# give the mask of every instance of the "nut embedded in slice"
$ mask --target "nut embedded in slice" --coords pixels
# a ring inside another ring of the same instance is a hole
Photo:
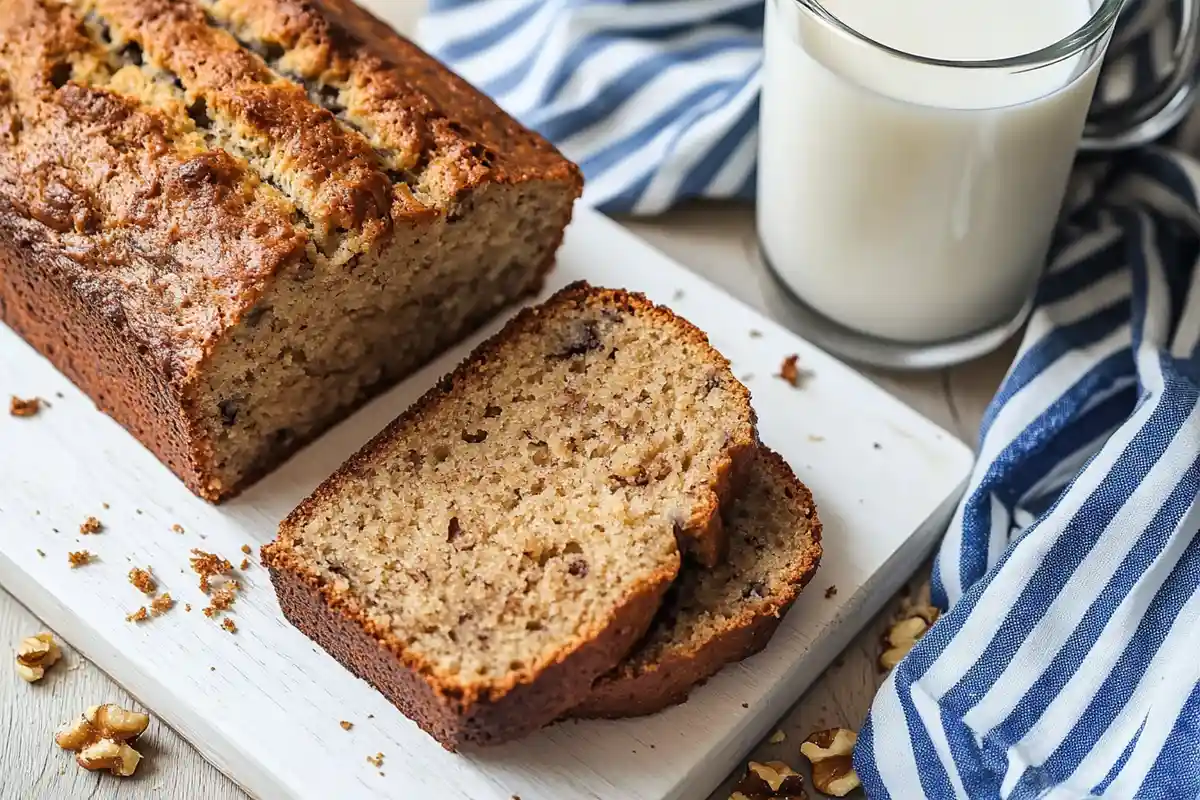
[[[907,617],[894,624],[884,637],[884,649],[880,656],[879,663],[882,669],[889,670],[895,667],[912,649],[918,641],[938,619],[940,613],[938,609],[932,606],[922,605],[909,610]]]
[[[42,632],[22,640],[18,645],[16,653],[16,669],[19,676],[27,682],[35,682],[44,678],[45,670],[60,659],[61,651],[54,639],[52,634],[48,632]]]
[[[78,718],[60,730],[55,737],[56,743],[62,748],[76,753],[77,764],[88,770],[109,770],[115,775],[125,777],[133,775],[142,757],[129,743],[145,731],[149,723],[149,715],[125,710],[114,704],[92,706]]]
[[[736,786],[732,798],[739,800],[807,800],[803,777],[784,762],[776,761],[762,763],[750,761],[746,773]]]
[[[857,733],[846,729],[837,728],[817,732],[810,735],[800,747],[801,753],[812,763],[812,782],[815,789],[829,796],[842,797],[861,785],[853,766],[853,753],[857,740]]]

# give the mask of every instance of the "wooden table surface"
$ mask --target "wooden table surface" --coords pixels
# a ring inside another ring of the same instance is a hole
[[[65,658],[39,684],[26,684],[10,669],[0,669],[0,708],[4,709],[0,742],[0,797],[36,800],[90,798],[242,800],[247,796],[171,729],[154,722],[140,749],[147,757],[133,780],[83,771],[52,742],[52,733],[58,726],[88,706],[108,702],[139,708],[137,701],[64,642]],[[695,270],[743,301],[769,313],[774,293],[759,260],[751,208],[739,204],[694,204],[652,220],[623,220],[624,224],[681,263]],[[857,729],[883,676],[876,667],[880,636],[894,613],[899,595],[856,640],[792,709],[779,708],[780,724],[787,738],[779,744],[761,743],[751,756],[760,760],[784,760],[800,768],[799,743],[813,730],[840,725]],[[865,370],[876,382],[954,434],[973,445],[982,414],[1012,358],[1015,345],[1011,345],[979,361],[948,370],[919,374],[899,374]],[[0,590],[0,644],[14,648],[20,639],[46,628],[8,594]],[[410,32],[424,4],[418,0],[366,0],[401,29]],[[908,582],[912,592],[924,591],[927,569]],[[726,800],[733,777],[713,793],[712,800]]]

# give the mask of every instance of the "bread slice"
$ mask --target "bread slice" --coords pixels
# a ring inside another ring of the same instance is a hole
[[[595,678],[613,667],[644,634],[681,565],[679,541],[711,555],[720,551],[719,506],[734,493],[757,444],[748,392],[698,329],[641,296],[576,284],[518,316],[350,460],[284,521],[264,556],[286,617],[353,672],[371,683],[446,748],[514,739],[553,720],[586,697]]]
[[[709,571],[686,566],[667,597],[646,638],[617,668],[599,679],[587,699],[568,715],[576,717],[626,717],[650,714],[685,700],[691,688],[726,666],[763,650],[783,617],[816,570],[822,555],[821,526],[811,494],[779,455],[762,447],[751,464],[747,484],[726,522],[730,536],[729,562]]]

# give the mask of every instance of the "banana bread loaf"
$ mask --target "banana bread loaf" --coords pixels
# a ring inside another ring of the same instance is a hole
[[[708,571],[686,566],[668,594],[647,636],[617,668],[599,679],[585,701],[568,716],[617,718],[649,714],[685,700],[691,688],[726,666],[763,650],[788,610],[817,569],[822,554],[821,526],[811,494],[779,455],[763,447],[749,465],[747,485],[733,504],[727,523],[730,540],[728,562]]]
[[[501,742],[531,732],[580,703],[596,677],[613,667],[643,635],[680,566],[679,542],[711,555],[721,551],[719,505],[733,494],[758,439],[748,393],[699,330],[641,297],[577,284],[521,314],[342,467],[282,523],[277,539],[262,550],[286,618],[353,672],[371,683],[445,747]]]
[[[540,287],[581,188],[580,172],[549,145],[366,12],[343,0],[9,0],[0,15],[0,317],[50,360],[199,494],[211,501],[229,497],[371,396],[420,366],[506,305]]]

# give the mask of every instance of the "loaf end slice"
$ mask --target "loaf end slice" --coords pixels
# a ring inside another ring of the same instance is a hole
[[[821,525],[811,494],[779,455],[762,447],[750,466],[747,484],[727,519],[730,541],[729,563],[708,571],[686,566],[668,594],[645,640],[614,670],[598,679],[587,699],[569,714],[574,717],[620,718],[650,714],[684,701],[692,688],[728,665],[764,649],[784,616],[817,569],[822,554]]]
[[[756,446],[755,422],[747,392],[698,329],[638,295],[575,284],[518,316],[349,461],[288,517],[263,555],[287,618],[447,747],[504,742],[537,729],[583,701],[597,676],[612,668],[642,636],[681,566],[681,543],[718,553],[720,531],[718,510],[736,488]]]

